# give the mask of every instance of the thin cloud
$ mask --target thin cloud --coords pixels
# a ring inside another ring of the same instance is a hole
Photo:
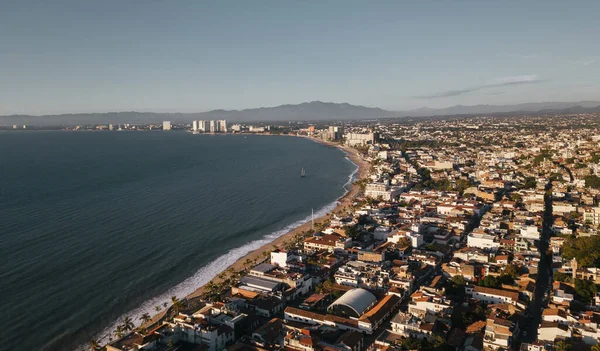
[[[491,88],[512,86],[517,85],[529,84],[533,84],[542,82],[537,75],[523,75],[521,76],[503,77],[489,81],[485,84],[469,88],[450,90],[440,92],[429,95],[419,96],[414,97],[417,99],[431,99],[457,96],[485,89]]]
[[[530,60],[535,59],[539,57],[539,55],[534,53],[530,54],[523,54],[507,53],[502,54],[504,55],[513,58],[515,58],[525,60]]]
[[[575,64],[580,65],[587,66],[595,63],[597,61],[593,59],[589,59],[591,60],[580,60],[574,61]]]

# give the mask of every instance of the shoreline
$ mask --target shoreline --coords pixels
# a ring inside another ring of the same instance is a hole
[[[338,148],[345,153],[349,160],[357,166],[356,172],[348,185],[346,193],[336,200],[336,206],[325,214],[314,219],[314,223],[318,224],[329,218],[330,214],[352,205],[354,198],[359,191],[356,181],[367,176],[370,165],[367,161],[362,158],[356,149],[346,146],[306,136],[290,135],[286,135],[289,136],[302,138],[325,145]],[[210,281],[199,287],[191,293],[184,297],[189,300],[200,297],[203,293],[206,286],[211,283],[216,284],[224,281],[218,276],[231,269],[242,272],[245,268],[243,263],[247,260],[252,260],[256,259],[260,261],[264,259],[263,253],[272,251],[275,246],[280,249],[284,247],[288,240],[293,239],[296,235],[311,229],[312,225],[310,220],[278,237],[274,240],[250,252],[236,260],[235,262],[222,271],[217,273]]]
[[[185,296],[177,296],[183,301],[187,301],[193,303],[200,298],[206,288],[210,284],[218,284],[224,280],[218,277],[228,271],[232,270],[239,272],[245,270],[245,261],[256,259],[258,263],[265,260],[264,252],[270,252],[276,248],[284,248],[287,242],[291,240],[297,235],[311,230],[312,225],[310,217],[305,222],[288,231],[280,236],[241,256],[230,265],[215,273],[213,277],[204,284],[196,288],[190,293]],[[347,183],[344,185],[345,193],[329,205],[336,204],[333,208],[327,210],[324,214],[314,218],[315,225],[319,224],[329,218],[331,214],[339,211],[345,207],[350,207],[359,191],[359,187],[355,182],[367,176],[371,165],[361,156],[357,150],[351,147],[307,136],[297,135],[275,135],[302,138],[331,147],[335,147],[341,150],[345,155],[356,167]],[[149,329],[168,319],[173,307],[170,303],[169,306],[159,312],[151,313],[151,320],[146,323],[141,323],[138,327],[145,329]],[[97,338],[105,342],[105,337],[111,334],[111,327],[107,327]],[[139,321],[138,316],[132,316],[134,321]],[[326,205],[319,210],[325,209],[330,206]],[[271,134],[261,134],[267,136],[276,136]],[[83,344],[77,350],[83,350]]]

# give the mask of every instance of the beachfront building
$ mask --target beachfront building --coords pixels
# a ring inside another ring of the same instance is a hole
[[[334,252],[337,250],[344,250],[350,247],[352,243],[352,239],[350,238],[344,237],[338,234],[326,234],[321,236],[314,236],[305,240],[304,243],[304,249],[308,252],[315,252],[321,250],[325,250],[329,252]]]
[[[304,259],[301,255],[294,251],[289,251],[278,249],[276,249],[271,252],[270,256],[270,260],[271,264],[277,266],[285,268],[291,267],[301,269],[305,269],[304,265],[303,263]]]
[[[378,133],[370,132],[365,134],[359,133],[349,133],[345,134],[346,144],[349,146],[358,146],[370,144],[374,144],[378,140],[379,136]]]
[[[168,131],[166,130],[171,130],[171,122],[169,121],[163,121],[163,130]]]
[[[256,282],[258,280],[265,282],[271,282],[271,284],[266,284],[270,286],[274,283],[293,289],[293,292],[288,291],[287,297],[288,299],[297,297],[299,295],[307,295],[312,285],[312,277],[307,273],[288,270],[268,263],[262,263],[251,269],[248,276],[244,277],[247,279],[251,279]]]
[[[391,201],[397,198],[404,190],[404,188],[397,186],[392,186],[386,182],[374,182],[366,185],[365,192],[365,196],[375,199],[381,199],[384,201]]]
[[[208,126],[207,121],[201,120],[199,121],[198,122],[198,127],[199,131],[203,132],[207,132],[208,130]]]
[[[227,124],[226,120],[219,120],[218,123],[218,131],[224,133],[228,132],[227,131]]]

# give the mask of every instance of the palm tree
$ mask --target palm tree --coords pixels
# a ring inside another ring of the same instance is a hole
[[[134,329],[135,326],[132,320],[129,316],[125,316],[124,318],[123,325],[123,330],[126,332],[128,332]]]
[[[91,351],[97,351],[101,349],[101,347],[99,343],[96,339],[91,339],[89,343]]]
[[[207,290],[212,292],[212,291],[216,290],[216,285],[212,280],[210,281],[206,284],[206,288]]]
[[[179,313],[179,311],[183,306],[182,301],[175,296],[172,296],[171,299],[171,301],[175,310],[176,313]]]
[[[155,308],[155,309],[158,313],[161,309],[161,306],[160,305],[156,305]]]
[[[119,339],[124,336],[124,329],[122,325],[120,324],[119,324],[114,331],[114,335]]]
[[[149,313],[144,313],[140,318],[143,322],[144,324],[150,322],[152,318],[151,317]]]
[[[591,351],[600,351],[600,344],[595,344],[597,345],[593,345],[591,348]]]
[[[571,345],[563,341],[558,341],[560,342],[556,343],[555,348],[556,351],[568,351],[571,347]]]
[[[248,269],[252,262],[250,258],[247,258],[244,262],[244,266],[247,270]]]

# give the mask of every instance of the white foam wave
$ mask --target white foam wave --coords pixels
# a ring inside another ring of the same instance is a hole
[[[95,336],[102,344],[107,343],[114,330],[121,322],[125,316],[130,316],[136,326],[142,323],[139,317],[145,313],[152,315],[156,313],[155,306],[165,303],[171,304],[171,296],[183,297],[188,295],[217,276],[240,258],[264,245],[273,241],[281,236],[311,220],[311,215],[305,218],[297,221],[280,230],[266,235],[260,239],[252,241],[240,247],[231,250],[197,271],[194,275],[162,294],[146,301],[139,306],[125,313],[119,318]],[[348,177],[348,181],[343,185],[344,193],[341,197],[319,209],[313,214],[317,218],[326,215],[336,207],[340,198],[349,192],[349,186],[353,183],[358,172],[359,168],[347,155],[345,158],[357,167],[352,172]],[[87,349],[85,345],[81,345],[76,349],[82,351]]]

